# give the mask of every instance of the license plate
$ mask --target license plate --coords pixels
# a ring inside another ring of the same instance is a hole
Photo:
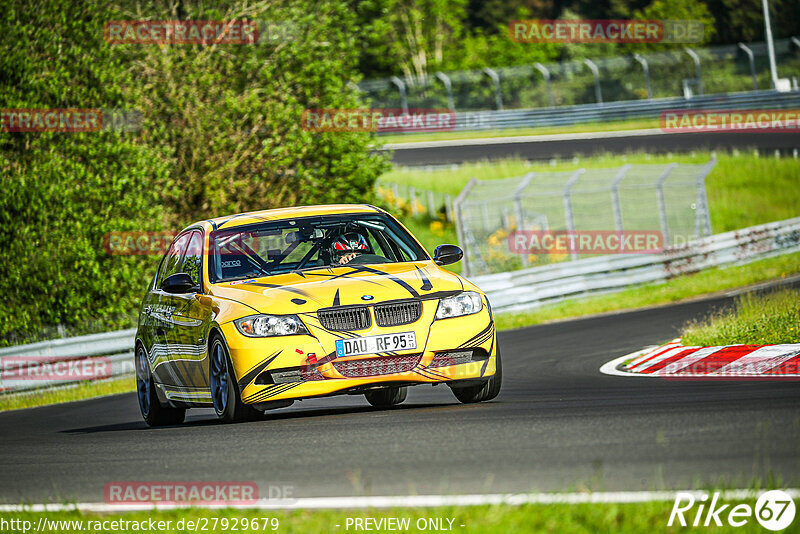
[[[347,339],[342,339],[336,340],[335,344],[337,357],[349,356],[387,352],[410,350],[417,349],[415,332],[403,332],[394,334],[385,334]]]

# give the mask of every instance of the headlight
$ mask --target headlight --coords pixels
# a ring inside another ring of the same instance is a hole
[[[439,302],[436,314],[436,319],[443,319],[468,315],[478,313],[482,308],[482,301],[480,295],[475,292],[467,291],[454,296],[442,299]]]
[[[264,337],[281,336],[303,334],[308,334],[308,331],[300,319],[295,315],[254,315],[235,320],[234,322],[238,330],[244,335],[250,337]]]

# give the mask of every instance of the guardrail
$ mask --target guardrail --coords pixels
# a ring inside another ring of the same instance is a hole
[[[679,275],[697,272],[707,268],[746,263],[764,258],[800,251],[800,217],[711,236],[690,242],[684,246],[672,247],[659,254],[604,256],[470,278],[473,282],[486,292],[494,310],[498,312],[528,309],[580,295],[621,290],[630,286],[667,280]]]
[[[565,126],[579,124],[618,121],[632,119],[647,119],[658,118],[663,111],[672,110],[707,110],[718,109],[733,110],[756,109],[788,109],[800,106],[800,90],[784,93],[769,91],[756,91],[698,96],[686,99],[682,97],[609,102],[600,104],[586,104],[560,107],[513,110],[460,112],[455,113],[455,131],[473,131],[530,127]],[[409,139],[413,140],[413,134],[409,134]]]
[[[85,381],[87,378],[52,378],[54,374],[63,372],[67,375],[88,363],[95,363],[96,358],[103,357],[103,379],[134,373],[133,354],[134,337],[136,329],[122,330],[89,335],[58,339],[0,349],[0,392],[16,392],[70,384]],[[27,366],[34,366],[23,373],[22,368]],[[59,368],[56,364],[62,364]]]

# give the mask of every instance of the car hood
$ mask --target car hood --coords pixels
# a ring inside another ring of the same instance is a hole
[[[441,298],[463,290],[464,285],[460,277],[442,269],[429,261],[346,266],[311,270],[216,284],[211,287],[212,295],[241,302],[263,313],[282,314],[313,312],[320,308],[358,304],[371,304],[398,299],[419,298],[426,299]]]

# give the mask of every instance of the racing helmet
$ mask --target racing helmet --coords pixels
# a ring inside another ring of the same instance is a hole
[[[367,253],[369,250],[369,245],[365,237],[361,234],[357,232],[345,232],[336,238],[332,244],[332,251],[335,256],[339,257],[349,253]]]

